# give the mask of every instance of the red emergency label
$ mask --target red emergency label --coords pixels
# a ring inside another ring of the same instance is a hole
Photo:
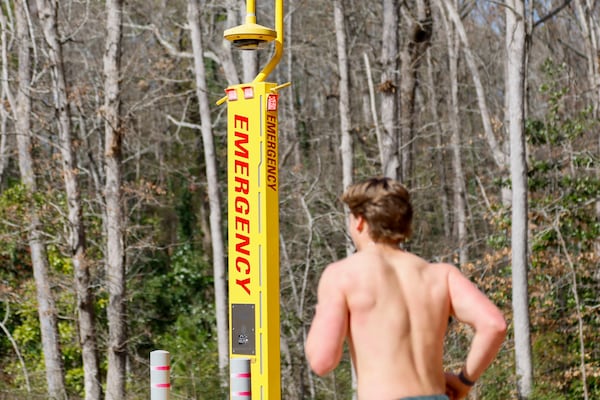
[[[277,111],[278,97],[278,95],[274,94],[269,94],[267,98],[267,111]]]

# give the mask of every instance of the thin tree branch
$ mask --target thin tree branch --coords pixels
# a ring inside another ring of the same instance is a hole
[[[532,27],[531,30],[532,31],[539,25],[543,24],[544,23],[548,20],[552,18],[556,15],[571,3],[572,0],[565,0],[563,3],[535,22]]]
[[[585,343],[583,333],[584,326],[583,325],[583,319],[581,313],[581,308],[578,291],[577,277],[574,264],[571,258],[560,229],[560,221],[561,213],[559,212],[553,224],[553,228],[555,231],[561,247],[565,255],[572,277],[572,290],[574,298],[578,323],[578,330],[580,353],[580,366],[582,381],[584,399],[588,400],[588,394],[587,381],[585,357]]]
[[[6,312],[3,320],[0,324],[0,328],[6,335],[11,343],[20,362],[23,373],[25,380],[27,391],[29,394],[31,391],[31,387],[28,374],[27,368],[23,358],[21,354],[17,343],[5,325],[8,319],[9,313],[9,304],[10,303],[6,302]]]
[[[184,127],[197,130],[201,130],[202,129],[201,125],[196,124],[182,121],[176,119],[169,115],[167,115],[167,119],[174,124],[179,127]]]

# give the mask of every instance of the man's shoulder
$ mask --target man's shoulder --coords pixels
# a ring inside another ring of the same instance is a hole
[[[459,270],[453,265],[449,263],[441,262],[428,262],[425,267],[431,274],[435,276],[439,279],[447,280],[448,276],[453,273]]]
[[[448,271],[456,267],[451,264],[443,262],[433,262],[426,259],[416,254],[406,251],[402,251],[398,254],[398,258],[402,259],[406,263],[408,263],[416,267],[420,268],[429,269],[433,269],[438,271]]]
[[[354,276],[361,271],[365,270],[364,265],[369,263],[369,255],[362,252],[356,252],[346,257],[333,262],[326,266],[322,274],[322,278],[335,280],[340,283]]]
[[[431,268],[434,268],[439,270],[443,270],[448,272],[453,270],[457,270],[456,266],[452,264],[444,262],[428,262],[428,266]]]
[[[428,284],[432,284],[436,282],[445,286],[449,276],[452,274],[456,267],[451,264],[443,262],[430,262],[418,256],[408,253],[410,254],[405,256],[403,261],[400,262],[400,269],[406,268],[407,271],[411,271],[421,276]]]
[[[360,259],[360,253],[355,253],[351,255],[333,262],[327,265],[323,273],[339,273],[341,269],[348,269],[354,265],[356,261]]]

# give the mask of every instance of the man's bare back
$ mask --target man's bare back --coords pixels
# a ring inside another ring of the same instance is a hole
[[[342,289],[345,293],[351,318],[348,335],[358,380],[360,398],[387,399],[426,394],[439,394],[445,392],[445,380],[442,364],[444,336],[450,311],[447,284],[447,267],[443,265],[432,265],[413,255],[384,245],[372,245],[342,262],[331,266],[332,270],[345,269]]]
[[[491,363],[504,339],[506,327],[502,313],[457,268],[448,264],[432,264],[415,255],[399,249],[397,241],[410,230],[402,227],[407,223],[396,208],[411,211],[402,201],[409,197],[402,186],[386,178],[379,178],[352,186],[343,199],[350,205],[349,233],[357,249],[355,254],[327,266],[319,280],[317,308],[305,347],[306,355],[313,370],[320,375],[327,374],[337,366],[342,356],[344,341],[348,342],[358,378],[358,395],[360,400],[394,400],[412,396],[447,395],[452,400],[465,398],[472,384]],[[474,338],[460,374],[443,371],[443,342],[450,315],[474,328]],[[385,215],[397,225],[387,223],[377,212],[385,211],[385,207],[392,209]],[[375,211],[368,209],[368,201],[373,201]]]

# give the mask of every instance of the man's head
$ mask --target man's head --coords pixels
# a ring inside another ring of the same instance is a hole
[[[354,217],[362,217],[368,223],[371,238],[377,242],[399,243],[407,239],[411,233],[412,211],[409,193],[405,187],[393,179],[382,177],[376,177],[354,184],[347,188],[340,198],[349,208]]]

